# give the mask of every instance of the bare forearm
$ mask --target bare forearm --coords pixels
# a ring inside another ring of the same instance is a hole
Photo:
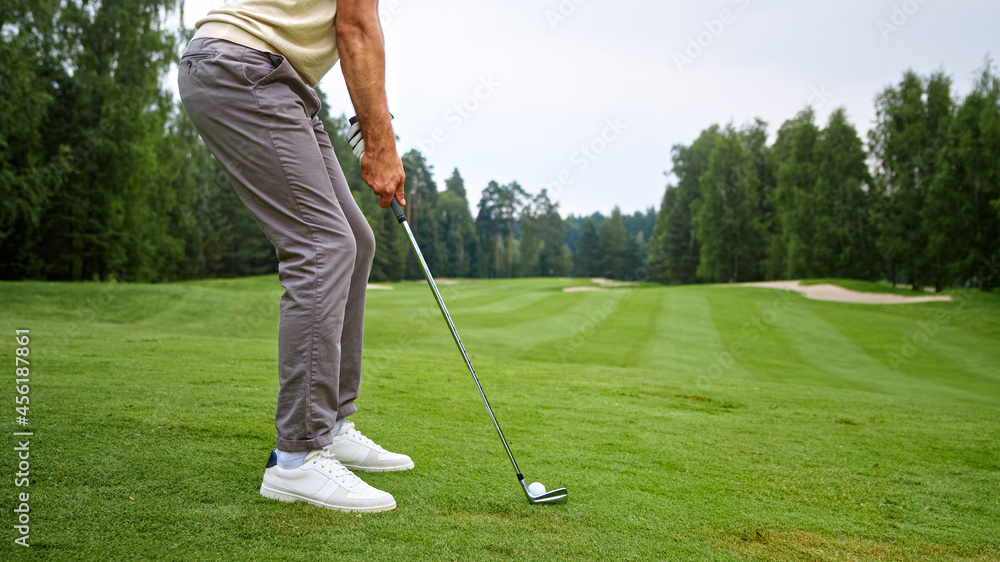
[[[395,140],[388,108],[385,86],[385,55],[384,42],[380,26],[376,18],[373,22],[364,24],[339,26],[337,30],[337,42],[341,58],[342,71],[365,140],[366,152],[377,154],[386,151],[396,152]]]
[[[380,205],[387,208],[394,198],[404,205],[405,170],[397,152],[385,88],[385,49],[381,26],[378,17],[378,0],[338,0],[335,24],[338,48],[340,52],[342,69],[365,144],[361,160],[362,178],[380,198]]]

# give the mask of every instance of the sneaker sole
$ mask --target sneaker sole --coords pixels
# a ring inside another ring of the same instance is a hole
[[[408,465],[393,467],[371,467],[355,465],[351,465],[344,463],[342,463],[344,467],[352,471],[371,472],[383,472],[402,471],[409,470],[414,468],[414,463],[411,461]]]
[[[287,492],[282,492],[271,489],[262,484],[260,489],[260,493],[263,497],[288,503],[298,502],[300,501],[323,508],[342,512],[353,513],[370,513],[390,511],[395,510],[397,506],[395,500],[390,504],[381,506],[365,507],[350,507],[338,506],[324,503],[311,498]]]

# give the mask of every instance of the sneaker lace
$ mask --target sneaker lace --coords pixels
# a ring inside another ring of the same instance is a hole
[[[355,429],[353,422],[345,422],[345,434],[351,438],[360,441],[365,445],[374,449],[380,450],[384,450],[381,446],[365,436],[359,431]]]
[[[331,476],[335,480],[352,491],[360,485],[363,486],[364,482],[352,472],[341,464],[334,456],[321,448],[318,455],[312,461],[318,464],[322,469],[327,471]]]

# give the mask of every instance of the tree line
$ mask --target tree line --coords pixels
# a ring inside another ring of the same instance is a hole
[[[765,122],[708,127],[693,143],[672,148],[673,176],[658,210],[563,217],[548,192],[530,193],[515,181],[487,184],[476,207],[470,206],[464,180],[456,168],[440,187],[423,155],[415,150],[404,154],[408,219],[433,272],[452,277],[600,276],[675,284],[808,277],[886,278],[918,287],[961,285],[997,254],[1000,210],[1000,83],[988,61],[971,93],[958,100],[945,73],[922,77],[911,72],[876,97],[877,122],[864,143],[842,109],[820,128],[810,108],[783,124],[770,144]],[[189,32],[166,25],[176,0],[129,0],[95,3],[78,0],[6,0],[0,23],[0,159],[0,279],[105,280],[113,276],[130,280],[155,281],[276,273],[275,252],[164,84]],[[325,105],[321,117],[353,193],[378,241],[372,281],[422,277],[394,216],[378,207],[344,138],[346,118],[330,116]]]
[[[666,190],[649,247],[645,273],[650,280],[670,284],[837,277],[890,280],[920,289],[975,285],[988,291],[993,285],[1000,242],[1000,83],[991,61],[987,60],[971,92],[960,99],[955,96],[951,79],[941,71],[925,77],[908,71],[899,83],[886,88],[876,97],[876,120],[864,143],[842,108],[834,112],[821,128],[812,109],[806,109],[780,126],[773,144],[768,145],[766,124],[759,120],[741,127],[714,125],[704,130],[692,144],[675,146],[672,152],[674,182]]]
[[[166,22],[176,0],[129,0],[93,3],[80,0],[7,0],[0,16],[0,55],[6,62],[0,68],[0,279],[106,280],[111,277],[150,282],[209,277],[229,277],[277,272],[277,261],[273,248],[229,185],[228,178],[198,136],[164,82],[191,30],[173,30]],[[625,266],[614,259],[576,264],[566,241],[566,223],[545,191],[530,196],[518,183],[489,182],[473,215],[462,177],[456,168],[441,191],[433,180],[433,171],[419,151],[404,154],[409,220],[432,270],[441,275],[463,277],[555,276],[572,274],[625,276]],[[342,137],[348,125],[343,117],[331,117],[325,105],[321,117],[355,197],[373,228],[378,246],[371,280],[421,278],[421,272],[391,214],[382,210],[361,178],[359,166]],[[593,221],[605,222],[599,213],[576,225],[586,256],[602,243],[601,256],[619,254],[628,238],[628,268],[643,259],[635,240],[622,233],[622,217],[616,211],[597,238]]]

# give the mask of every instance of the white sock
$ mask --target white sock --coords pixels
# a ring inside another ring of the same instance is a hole
[[[302,466],[309,451],[295,452],[286,452],[281,450],[275,449],[279,468],[286,470],[292,470]],[[331,430],[331,435],[336,436],[339,432],[343,424],[343,420],[338,420]]]
[[[293,452],[287,452],[276,449],[277,460],[279,467],[285,470],[292,470],[302,466],[309,451]]]

